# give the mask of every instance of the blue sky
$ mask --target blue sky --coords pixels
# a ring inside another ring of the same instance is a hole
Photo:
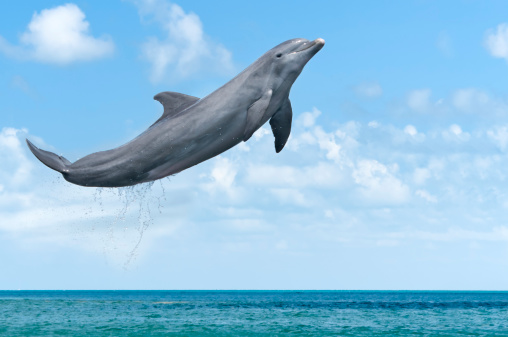
[[[348,2],[316,1],[272,2],[135,0],[131,1],[27,1],[0,5],[0,266],[0,289],[508,289],[508,262],[508,4],[503,1],[364,1]],[[34,159],[23,141],[28,137],[41,147],[62,154],[72,161],[90,153],[118,146],[138,135],[159,117],[163,108],[151,98],[160,91],[175,91],[203,98],[278,43],[295,37],[326,39],[326,45],[307,65],[290,93],[294,115],[292,135],[283,151],[276,155],[269,126],[262,127],[250,140],[213,159],[155,184],[115,190],[73,186]]]

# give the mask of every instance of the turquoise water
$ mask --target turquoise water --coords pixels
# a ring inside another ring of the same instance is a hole
[[[508,336],[508,292],[473,292],[347,291],[0,291],[0,336]]]

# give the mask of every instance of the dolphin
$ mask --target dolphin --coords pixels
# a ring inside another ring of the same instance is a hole
[[[320,38],[313,41],[297,38],[281,43],[267,52],[230,81],[204,98],[199,98],[175,92],[161,92],[153,97],[163,105],[163,115],[145,131],[129,142],[114,149],[93,153],[72,163],[63,157],[38,148],[27,139],[28,146],[32,152],[43,164],[61,173],[68,182],[78,185],[93,187],[123,187],[156,180],[175,174],[211,158],[250,138],[254,132],[269,120],[275,139],[275,149],[278,154],[285,145],[290,134],[292,119],[292,109],[289,97],[290,89],[306,64],[324,45],[325,41]]]

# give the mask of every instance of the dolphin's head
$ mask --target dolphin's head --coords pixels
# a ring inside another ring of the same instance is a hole
[[[285,88],[289,89],[301,72],[308,61],[323,47],[325,43],[324,39],[321,38],[311,41],[301,38],[297,38],[284,42],[273,48],[263,55],[260,59],[265,65],[270,63],[271,83],[272,89],[277,90],[280,88]]]

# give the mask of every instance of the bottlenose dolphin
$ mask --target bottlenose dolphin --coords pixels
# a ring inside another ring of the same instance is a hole
[[[215,156],[250,138],[254,132],[269,120],[275,139],[275,149],[277,153],[282,150],[290,135],[292,119],[292,110],[289,95],[290,89],[306,64],[324,45],[325,41],[320,38],[313,41],[299,38],[286,41],[271,49],[230,81],[203,99],[174,92],[162,92],[153,97],[162,104],[164,109],[163,115],[152,125],[135,139],[121,146],[111,150],[93,153],[72,163],[63,157],[36,147],[27,138],[27,143],[31,151],[43,164],[61,173],[66,180],[77,185],[99,187],[123,187],[156,180],[180,172]]]

